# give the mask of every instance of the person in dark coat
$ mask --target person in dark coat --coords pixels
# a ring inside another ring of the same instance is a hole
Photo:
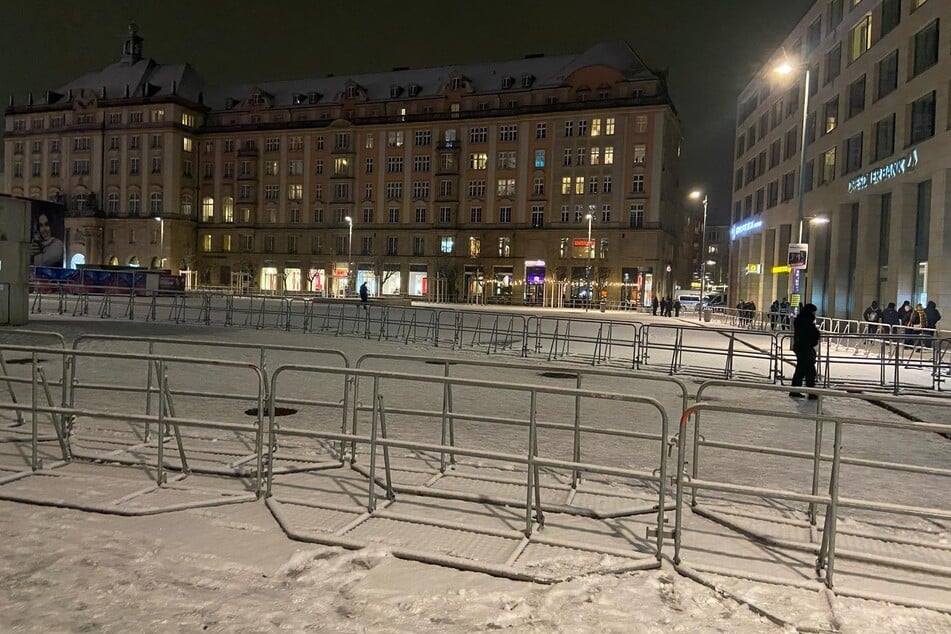
[[[802,387],[804,380],[806,387],[815,387],[816,373],[816,349],[820,340],[820,333],[815,324],[817,307],[811,303],[805,305],[793,321],[793,330],[794,334],[792,348],[796,358],[796,367],[791,383],[792,387]],[[791,391],[789,397],[800,398],[804,396],[801,392]],[[816,395],[810,394],[808,398],[812,400],[817,399]]]
[[[875,334],[878,330],[878,323],[882,321],[883,311],[879,308],[879,304],[877,300],[874,300],[865,310],[863,314],[863,318],[865,322],[868,322],[867,330],[869,334]]]
[[[674,314],[675,317],[679,317],[681,309],[682,308],[679,299],[675,300],[674,300],[673,304]]]
[[[912,314],[915,311],[911,305],[909,300],[905,300],[902,305],[898,310],[899,315],[901,320],[901,325],[908,326],[911,320]]]
[[[656,295],[652,298],[651,303],[651,307],[652,315],[655,316],[657,315],[657,311],[659,306],[659,301]]]
[[[366,311],[369,296],[369,292],[367,283],[365,282],[359,287],[359,294],[362,306]]]
[[[770,329],[775,331],[779,317],[780,307],[779,300],[776,298],[770,306],[769,315]]]
[[[895,302],[889,302],[888,304],[882,313],[882,322],[890,327],[890,333],[896,333],[896,327],[901,326],[901,317],[896,308]]]
[[[927,305],[924,310],[925,316],[927,317],[928,327],[936,329],[938,321],[941,319],[941,315],[937,308],[936,304],[933,300],[927,302]]]

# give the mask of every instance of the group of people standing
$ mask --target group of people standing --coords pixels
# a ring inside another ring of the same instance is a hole
[[[790,326],[790,320],[791,306],[786,297],[783,297],[782,300],[774,300],[770,306],[769,317],[770,329],[775,331],[778,327],[781,330],[788,330]]]
[[[753,320],[756,309],[755,303],[751,300],[743,301],[742,299],[736,306],[740,326],[748,327],[752,327]]]
[[[654,296],[651,303],[651,307],[652,315],[656,316],[659,308],[661,312],[661,316],[672,316],[679,317],[682,306],[679,300],[674,300],[669,296],[658,300],[657,296]]]
[[[941,315],[934,301],[928,301],[924,308],[920,302],[912,308],[910,300],[905,300],[900,308],[896,308],[896,302],[889,302],[885,309],[881,309],[877,300],[872,302],[863,314],[863,321],[869,322],[868,333],[873,334],[878,332],[880,323],[890,326],[894,333],[897,327],[920,329],[935,329],[941,318]]]

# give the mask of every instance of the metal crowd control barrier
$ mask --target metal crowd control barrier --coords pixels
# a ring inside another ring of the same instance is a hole
[[[442,341],[450,341],[451,349],[482,348],[489,354],[496,352],[516,349],[520,352],[523,348],[522,344],[526,330],[526,316],[517,313],[488,311],[450,310],[438,310],[436,320],[435,345],[438,347]]]
[[[722,357],[724,363],[718,368],[711,368],[712,371],[727,379],[742,375],[774,382],[779,371],[777,364],[780,357],[776,337],[773,333],[719,328],[660,324],[645,324],[641,329],[639,367],[661,366],[670,374],[684,373],[701,374],[709,370],[696,362],[701,358]],[[709,341],[692,342],[692,338],[707,336],[712,332],[724,337],[724,347],[711,347]],[[757,363],[751,370],[740,370],[735,367],[736,359],[744,359]],[[662,357],[659,364],[656,356]]]
[[[310,382],[339,392],[306,403],[314,408],[305,418],[310,426],[272,426],[269,447],[284,446],[290,438],[365,447],[369,463],[341,467],[338,472],[364,475],[364,492],[358,498],[352,483],[345,487],[314,486],[309,491],[298,479],[290,481],[288,497],[271,468],[267,485],[268,505],[286,532],[295,539],[356,548],[368,543],[357,536],[370,531],[369,523],[382,520],[425,525],[427,520],[417,515],[399,512],[401,500],[422,497],[522,508],[522,530],[487,529],[460,521],[431,520],[430,525],[510,540],[514,546],[503,564],[475,562],[448,555],[434,555],[424,549],[398,548],[395,555],[518,578],[527,577],[511,567],[530,544],[548,544],[598,552],[602,549],[589,543],[552,539],[534,532],[535,525],[546,523],[545,513],[573,513],[588,517],[621,517],[634,513],[656,513],[656,521],[647,528],[653,541],[650,563],[636,562],[629,568],[657,567],[665,531],[667,443],[667,415],[662,405],[653,398],[600,391],[530,385],[500,385],[494,381],[371,370],[289,365],[277,368],[271,377],[272,411],[285,402],[284,386],[294,373],[313,377]],[[621,497],[615,477],[646,484],[649,507],[602,515],[572,504],[576,493],[556,477],[556,473],[577,471],[613,478],[613,495]],[[522,491],[522,500],[484,492],[493,479],[477,476],[478,489],[472,493],[435,485],[451,475],[402,467],[402,462],[428,461],[427,455],[451,454],[477,459],[470,467],[478,470],[486,461],[502,465],[509,478],[495,484]],[[640,451],[618,442],[593,444],[598,462],[581,462],[572,454],[571,445],[559,445],[548,437],[560,434],[570,437],[577,435],[648,442]],[[624,416],[615,420],[585,420],[577,426],[569,416],[557,421],[558,402],[573,402],[576,398],[586,401],[582,411],[597,407],[624,407]],[[322,531],[311,525],[295,530],[291,506],[348,515],[336,519],[335,526]],[[492,426],[509,431],[513,439],[487,442],[478,429]],[[643,405],[657,411],[656,420],[643,428]],[[637,552],[608,549],[613,555],[633,557]],[[314,469],[331,478],[326,464],[314,463]],[[449,443],[449,419],[457,427],[453,442]],[[488,401],[480,394],[493,394],[488,412],[479,408]],[[451,405],[443,398],[449,389],[458,396]],[[465,426],[469,443],[461,442],[459,426]],[[629,467],[648,458],[646,470]],[[506,412],[499,415],[496,404],[507,402]],[[347,495],[325,499],[339,488]],[[550,495],[567,495],[562,501],[546,499]],[[408,482],[396,482],[397,475],[404,474]],[[521,480],[513,467],[524,468]],[[470,398],[458,398],[466,390]]]
[[[531,378],[518,377],[520,383],[538,383],[540,369],[536,364],[498,362],[450,357],[417,356],[377,353],[369,353],[360,357],[354,365],[359,369],[375,361],[389,361],[399,364],[401,371],[406,371],[409,364],[428,365],[445,377],[453,377],[453,370],[467,369],[480,373],[487,368],[501,372],[530,373]],[[588,369],[571,366],[546,365],[542,376],[549,375],[554,379],[573,379],[577,390],[590,389],[587,383],[603,381],[608,378],[619,378],[629,382],[645,381],[670,385],[679,392],[680,408],[681,413],[686,410],[688,402],[688,391],[685,382],[672,377],[648,374],[633,374],[629,371],[616,371],[601,369]],[[576,463],[581,461],[581,398],[577,397],[574,403],[574,431],[572,455]],[[454,418],[449,415],[445,435],[441,440],[442,444],[454,445]],[[455,463],[455,454],[440,453],[439,470],[444,473],[448,466]],[[442,402],[448,411],[453,409],[452,384],[446,384]],[[581,476],[579,471],[573,470],[571,487],[576,489]],[[351,445],[351,462],[356,461],[356,447]]]
[[[14,409],[15,419],[12,428],[25,426],[24,411],[30,411],[37,398],[37,385],[43,386],[43,396],[48,406],[54,405],[51,387],[60,387],[66,384],[67,368],[64,364],[59,370],[59,377],[48,377],[48,373],[38,362],[34,354],[28,357],[10,358],[0,348],[0,372],[2,372],[2,381],[11,403],[18,404],[16,385],[30,383],[32,387],[30,394],[30,405]],[[61,349],[66,349],[65,339],[60,333],[25,329],[0,329],[0,345],[34,345],[38,345],[44,340],[51,340],[54,345],[58,343]],[[31,445],[31,463],[34,469],[39,463],[36,443],[39,438],[35,413],[33,410]],[[9,365],[29,363],[31,367],[31,378],[12,375]],[[53,414],[49,415],[58,438],[62,445],[62,422]],[[25,442],[24,437],[13,434],[8,437],[2,438],[0,442]],[[59,403],[65,406],[66,402],[61,392]],[[68,449],[63,445],[63,454],[68,457]]]
[[[265,383],[263,374],[255,364],[196,358],[3,345],[4,349],[30,353],[34,378],[39,366],[39,355],[58,356],[71,368],[72,380],[60,386],[67,405],[38,404],[39,389],[35,378],[32,385],[33,457],[31,468],[0,479],[0,499],[51,505],[123,515],[141,515],[255,500],[261,492],[264,479],[263,455]],[[132,471],[136,478],[148,473],[151,484],[142,489],[142,480],[114,478],[104,492],[82,486],[87,477],[68,468],[78,460],[121,465],[154,465],[154,469]],[[36,419],[40,413],[50,414],[57,430],[63,455],[61,460],[46,466],[36,461],[38,439]],[[250,493],[187,487],[182,484],[191,473],[252,477],[254,483]],[[167,489],[179,490],[202,499],[164,504],[160,492]],[[155,371],[156,387],[136,385],[128,381],[137,368],[143,375]],[[31,489],[29,476],[35,474],[59,479],[54,492],[40,485]],[[234,383],[236,374],[244,376],[248,389],[229,393],[218,389],[220,383]],[[142,412],[142,397],[154,391],[160,402],[154,414]],[[227,442],[207,435],[211,431],[250,436],[250,441]],[[215,468],[202,463],[224,461],[236,451],[246,454],[228,466]],[[157,425],[157,436],[152,443],[137,429]],[[253,424],[234,423],[232,416],[254,416]],[[174,443],[178,462],[166,455],[166,443]],[[257,405],[248,412],[238,410],[242,401]],[[160,501],[155,506],[141,503],[152,494]],[[186,453],[199,456],[199,464],[189,463]],[[190,412],[188,417],[176,415],[178,405]],[[0,403],[0,410],[16,409],[16,404]],[[236,468],[246,462],[254,462],[251,471]],[[169,480],[167,470],[179,470],[179,475]],[[16,482],[16,487],[2,488]]]
[[[818,384],[824,387],[851,386],[891,391],[895,396],[904,390],[925,389],[931,391],[942,391],[942,384],[948,380],[946,370],[950,361],[946,354],[951,347],[951,339],[935,339],[930,332],[908,330],[904,332],[865,334],[841,334],[833,338],[822,336],[819,343],[817,367],[818,371]],[[792,367],[794,356],[791,352],[792,337],[791,333],[778,334],[779,380],[786,380],[786,370]]]
[[[951,510],[945,494],[951,481],[951,471],[934,455],[930,459],[937,464],[900,462],[865,456],[854,437],[849,446],[842,442],[846,428],[880,451],[882,442],[901,442],[897,439],[912,433],[951,434],[951,423],[896,421],[855,415],[857,403],[882,402],[895,406],[936,408],[943,413],[937,416],[947,422],[951,409],[951,401],[945,399],[867,395],[809,388],[801,390],[817,397],[815,409],[782,411],[730,402],[725,395],[707,402],[708,393],[720,387],[758,393],[758,403],[770,394],[784,395],[788,388],[728,381],[708,381],[698,389],[698,402],[682,414],[678,435],[675,541],[675,564],[682,564],[686,496],[694,513],[763,544],[811,553],[817,557],[815,568],[827,587],[833,588],[837,558],[951,578],[951,566],[928,562],[923,551],[944,552],[946,545],[901,537],[886,529],[875,535],[862,534],[854,526],[844,529],[839,526],[841,510],[944,521],[951,520]],[[750,498],[765,498],[773,503],[796,502],[807,504],[806,519],[813,529],[811,541],[798,541],[782,535],[767,535],[762,516],[757,516],[749,527],[739,520],[702,507],[698,499],[698,491],[733,494]],[[764,446],[746,442],[714,440],[705,436],[701,427],[701,413],[711,412],[747,415],[812,423],[812,451],[798,450],[777,442]],[[769,456],[798,461],[810,466],[811,480],[808,492],[796,491],[786,469],[775,475],[782,480],[781,489],[760,485],[761,475],[754,486],[734,481],[749,470],[736,470],[743,455],[759,464]],[[844,534],[909,546],[910,560],[837,547],[837,536]],[[729,452],[732,476],[728,481],[701,477],[701,450],[707,448]],[[876,484],[871,493],[860,486],[850,489],[865,493],[864,497],[847,497],[843,492],[856,483],[853,476],[867,482],[867,474],[856,474],[861,469],[876,471]],[[930,477],[931,500],[922,499],[923,488],[915,488],[902,481],[886,484],[885,479],[911,476]],[[831,398],[852,402],[848,416],[829,414],[826,403]],[[859,590],[836,590],[840,595],[879,600],[883,597]],[[889,602],[935,608],[925,602],[889,596]],[[823,426],[832,425],[831,455],[822,448],[829,440]],[[900,499],[872,500],[869,493],[894,494]],[[737,572],[707,567],[706,572],[733,575]],[[923,503],[911,506],[906,500],[914,494]],[[688,422],[694,418],[692,440],[688,440]],[[821,538],[814,532],[821,518]],[[688,456],[693,460],[688,474]]]
[[[596,365],[612,363],[632,368],[638,367],[638,348],[642,325],[638,322],[589,317],[531,316],[526,323],[525,345],[522,352],[523,356],[528,356],[529,352],[536,354],[547,354],[547,360],[579,358]]]

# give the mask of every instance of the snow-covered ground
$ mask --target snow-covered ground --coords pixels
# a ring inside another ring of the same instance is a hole
[[[211,506],[133,518],[0,500],[0,631],[223,631],[462,632],[507,629],[514,631],[704,632],[839,631],[950,632],[951,618],[947,613],[826,593],[814,577],[812,556],[757,547],[701,517],[692,518],[694,532],[685,536],[685,565],[695,565],[691,577],[677,572],[669,560],[673,550],[668,541],[660,569],[603,574],[574,574],[553,585],[518,581],[398,558],[400,547],[379,542],[355,551],[290,540],[262,501]],[[280,331],[44,316],[31,321],[30,329],[62,331],[68,341],[85,332],[318,347],[341,350],[352,360],[369,352],[487,359],[485,355],[434,349],[424,344],[368,341],[364,339]],[[949,568],[948,524],[937,520],[883,522],[858,515],[842,524],[847,548],[894,554],[882,545],[881,535],[914,536],[911,557]],[[845,441],[856,457],[919,463],[947,469],[951,442],[934,434],[905,435],[862,428]],[[791,418],[706,414],[703,432],[712,439],[808,449],[810,436]],[[846,495],[947,508],[947,478],[916,474],[908,496],[909,480],[853,465]],[[741,484],[794,488],[802,470],[772,456],[747,464],[712,451],[703,458],[704,477],[724,477]],[[756,504],[712,495],[711,510],[755,523],[771,512],[767,530],[810,536],[797,508],[756,508]],[[714,399],[752,409],[770,408],[795,414],[812,405],[751,389],[719,392]],[[877,592],[892,574],[845,563],[840,570],[843,587]],[[544,360],[530,359],[537,371],[474,368],[469,376],[514,384],[544,381],[537,373],[551,368]],[[76,465],[75,475],[88,483],[84,495],[105,491],[116,482],[112,466]],[[830,415],[903,419],[866,403],[828,399]],[[682,405],[672,384],[638,383],[637,392],[657,398],[676,422]],[[911,591],[919,601],[948,604],[940,573]],[[27,464],[28,452],[20,443],[0,443],[0,465]],[[500,390],[493,399],[470,394],[471,403],[509,412],[517,408]],[[517,528],[518,509],[490,507],[496,522]],[[480,441],[500,451],[507,445],[502,433],[479,429]],[[623,379],[601,379],[599,390],[629,391]],[[617,447],[612,443],[596,449],[598,460],[613,461]],[[385,365],[385,369],[423,372],[421,362]],[[205,376],[180,372],[169,381],[201,383]],[[11,431],[12,412],[0,412],[0,434]],[[939,422],[944,409],[922,410],[918,418]],[[492,362],[525,364],[513,355],[491,355]],[[104,367],[87,370],[99,379],[116,370]],[[578,564],[582,557],[562,554],[566,567]],[[555,520],[545,531],[576,529],[578,525],[559,526]],[[722,574],[717,567],[746,573],[745,578]],[[317,363],[292,354],[284,362]],[[627,530],[622,522],[605,524],[614,532]],[[693,396],[700,382],[684,377]],[[914,589],[915,577],[894,574]],[[101,349],[132,350],[106,341]],[[786,518],[788,527],[777,529],[776,517]],[[603,555],[602,568],[611,568],[611,555]],[[882,534],[868,540],[864,532],[874,529]],[[218,358],[236,358],[224,348]],[[590,533],[591,544],[605,537]],[[781,576],[786,584],[767,582]]]

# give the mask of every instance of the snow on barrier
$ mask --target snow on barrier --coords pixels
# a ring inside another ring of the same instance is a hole
[[[291,403],[300,410],[293,427],[272,417],[267,504],[288,535],[296,539],[353,548],[384,540],[399,556],[511,577],[549,580],[602,568],[605,555],[618,558],[613,570],[658,567],[665,529],[667,444],[667,414],[654,398],[594,390],[532,385],[504,385],[496,381],[373,370],[291,365],[277,368],[271,376],[272,411]],[[287,383],[297,376],[309,376],[317,394],[285,397]],[[281,460],[295,467],[281,471]]]
[[[790,401],[785,387],[710,380],[699,388],[696,404],[683,413],[677,437],[677,491],[674,562],[691,570],[817,589],[821,583],[844,596],[872,599],[951,612],[951,548],[944,542],[942,528],[951,518],[946,491],[951,490],[951,470],[947,466],[947,440],[938,434],[951,434],[951,400],[848,393],[821,389],[795,388],[817,399]],[[925,410],[938,422],[917,422],[892,414],[886,407]],[[719,531],[716,553],[704,545]],[[796,554],[805,553],[815,558],[811,563]]]

